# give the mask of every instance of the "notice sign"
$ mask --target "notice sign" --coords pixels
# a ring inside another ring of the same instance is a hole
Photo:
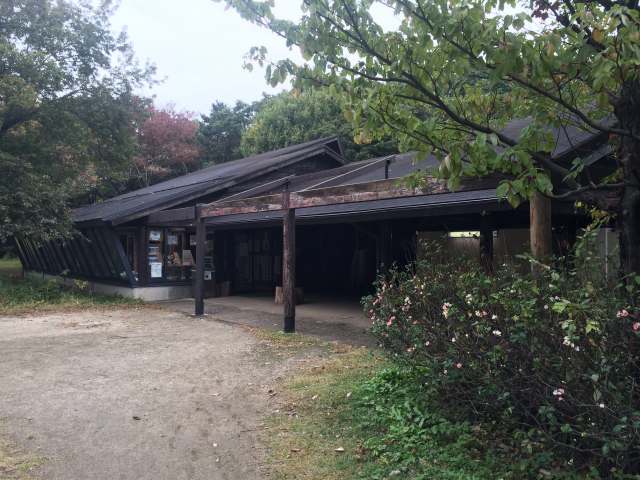
[[[209,281],[212,280],[212,271],[204,271],[204,279],[205,281]]]
[[[151,278],[161,278],[162,276],[162,263],[160,262],[150,262],[150,274]]]
[[[151,230],[149,233],[149,240],[152,241],[160,241],[161,239],[161,231],[157,230]]]

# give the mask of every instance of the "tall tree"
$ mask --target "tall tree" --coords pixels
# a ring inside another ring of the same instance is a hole
[[[198,126],[193,114],[186,112],[177,112],[172,108],[157,109],[151,105],[148,111],[148,117],[142,121],[138,131],[139,152],[134,159],[134,163],[138,171],[138,177],[142,186],[147,186],[158,181],[190,172],[198,168],[201,160],[201,153],[196,137]]]
[[[241,150],[243,155],[259,153],[327,136],[337,135],[340,139],[347,159],[352,161],[395,153],[395,144],[389,140],[376,142],[356,136],[353,126],[345,117],[340,101],[326,89],[313,89],[300,93],[286,92],[265,100],[252,122],[242,137]]]
[[[14,235],[28,235],[35,239],[46,239],[68,232],[70,226],[67,203],[70,198],[87,188],[87,171],[93,171],[100,175],[129,161],[135,148],[134,133],[131,122],[132,89],[148,81],[153,73],[153,67],[138,65],[124,35],[116,37],[111,33],[109,18],[112,12],[108,1],[96,8],[64,0],[6,0],[0,3],[0,172],[0,242]]]
[[[590,193],[596,199],[603,193],[616,193],[623,271],[640,273],[640,76],[640,8],[635,0],[498,1],[494,0],[302,0],[303,15],[298,23],[275,18],[269,1],[225,0],[249,20],[266,27],[300,48],[306,62],[282,61],[267,66],[267,78],[276,84],[293,74],[298,84],[328,84],[345,94],[345,103],[363,132],[395,132],[404,147],[433,152],[441,158],[441,172],[454,187],[462,176],[498,172],[509,175],[499,190],[514,203],[540,192],[547,196]],[[596,181],[580,174],[585,164],[576,156],[572,168],[552,159],[553,141],[549,126],[578,129],[606,135],[616,153],[618,171],[615,175]],[[530,117],[531,123],[515,136],[503,132],[508,119]],[[378,19],[397,13],[398,27],[385,28]],[[265,48],[252,49],[253,60],[265,62]],[[552,178],[562,185],[554,191]]]
[[[242,135],[253,118],[260,102],[249,104],[237,100],[235,106],[229,106],[221,102],[216,102],[212,105],[210,114],[201,116],[197,138],[203,153],[203,160],[205,164],[216,164],[239,158],[241,154],[240,146]]]

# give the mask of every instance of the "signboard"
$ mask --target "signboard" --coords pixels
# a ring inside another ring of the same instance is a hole
[[[178,243],[178,235],[176,234],[168,234],[167,237],[167,244],[170,245],[177,245]]]
[[[149,263],[150,267],[150,274],[151,278],[162,278],[162,263],[160,262],[151,262]]]
[[[205,271],[204,274],[204,280],[208,281],[212,280],[212,271]]]
[[[161,231],[159,230],[151,230],[149,233],[149,240],[152,241],[160,241],[161,239]]]

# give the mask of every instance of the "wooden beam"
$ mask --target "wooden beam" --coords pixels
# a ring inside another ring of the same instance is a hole
[[[195,316],[200,316],[204,315],[204,261],[206,246],[206,229],[204,221],[201,211],[201,204],[196,207],[196,274],[194,285],[195,311]]]
[[[290,207],[290,193],[287,185],[282,195],[282,204],[285,210],[283,221],[283,266],[282,270],[283,282],[284,325],[284,333],[295,333],[295,314],[296,307],[295,288],[296,258],[295,235],[295,209]]]
[[[137,256],[137,264],[136,268],[138,273],[138,284],[143,286],[147,285],[149,280],[148,271],[148,232],[145,226],[138,226],[136,247],[138,253]]]
[[[434,181],[424,188],[409,188],[398,184],[397,180],[391,179],[366,183],[299,191],[289,193],[289,207],[293,209],[338,204],[349,203],[424,195],[436,193],[447,193],[446,186],[440,181]],[[237,214],[254,213],[268,211],[285,210],[283,203],[282,195],[269,195],[225,202],[221,201],[202,206],[202,218]]]
[[[536,191],[530,198],[530,234],[531,252],[534,258],[542,262],[548,261],[552,253],[552,234],[551,201],[549,198]]]
[[[392,232],[389,220],[379,223],[379,230],[376,244],[377,250],[377,265],[379,273],[384,273],[390,268],[392,261],[391,248],[392,250]]]
[[[493,272],[493,229],[490,224],[490,220],[487,215],[483,213],[481,217],[479,245],[480,255],[480,263],[485,272],[489,274]]]

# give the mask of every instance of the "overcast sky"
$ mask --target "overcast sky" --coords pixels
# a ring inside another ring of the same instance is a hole
[[[209,0],[121,0],[120,6],[111,21],[116,33],[125,27],[138,58],[157,64],[158,78],[165,79],[163,83],[154,87],[152,91],[159,106],[174,104],[177,110],[186,110],[198,113],[207,113],[215,99],[231,104],[237,100],[250,101],[261,98],[262,92],[275,93],[283,88],[273,89],[264,81],[264,73],[259,67],[250,72],[242,68],[243,57],[252,46],[266,45],[272,58],[279,59],[298,54],[287,49],[283,40],[275,35],[244,20],[233,9],[225,10],[225,5]],[[299,11],[299,0],[277,0],[277,12],[290,18],[295,17]]]

